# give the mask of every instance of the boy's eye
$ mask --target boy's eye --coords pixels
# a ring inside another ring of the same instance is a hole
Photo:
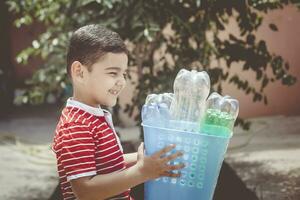
[[[117,76],[117,73],[115,72],[109,72],[109,74],[113,76]]]
[[[108,74],[113,77],[118,77],[120,74],[117,72],[109,72]],[[127,78],[127,73],[123,73],[123,76],[126,81]]]

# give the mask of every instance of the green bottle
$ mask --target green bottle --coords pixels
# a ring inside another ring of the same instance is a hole
[[[206,102],[206,108],[203,117],[200,121],[200,132],[203,133],[210,135],[225,137],[231,136],[233,129],[235,120],[236,120],[238,114],[239,108],[239,104],[237,100],[229,96],[225,96],[223,97],[217,93],[213,92],[209,97]]]

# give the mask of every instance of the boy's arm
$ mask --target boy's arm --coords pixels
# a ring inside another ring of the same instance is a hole
[[[122,171],[108,174],[92,176],[88,177],[84,177],[73,180],[71,182],[72,189],[78,199],[79,200],[102,200],[114,196],[127,190],[127,189],[137,185],[146,181],[147,177],[141,173],[138,169],[137,165],[126,169]]]
[[[138,159],[137,164],[133,166],[122,171],[106,174],[80,178],[69,181],[71,182],[72,189],[76,196],[80,200],[100,200],[108,198],[114,196],[123,192],[132,187],[151,179],[153,179],[161,176],[178,177],[181,175],[179,174],[173,173],[170,171],[180,169],[184,167],[184,164],[172,165],[173,166],[166,164],[170,161],[182,156],[182,152],[178,152],[167,156],[164,155],[175,147],[173,146],[169,146],[150,156],[144,156],[144,149],[142,144],[137,151]]]
[[[137,160],[137,156],[138,156],[137,152],[133,153],[124,154],[124,160],[126,164],[127,167],[130,167],[134,165],[135,163],[136,165]]]

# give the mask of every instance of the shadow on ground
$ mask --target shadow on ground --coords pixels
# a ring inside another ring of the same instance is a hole
[[[248,188],[249,188],[255,192],[260,200],[271,200],[275,199],[286,200],[300,200],[300,177],[299,173],[300,169],[291,171],[286,174],[277,173],[275,172],[273,173],[266,169],[262,163],[256,162],[248,163],[250,162],[244,162],[230,161],[230,165],[236,170],[236,172],[243,181],[247,183]]]

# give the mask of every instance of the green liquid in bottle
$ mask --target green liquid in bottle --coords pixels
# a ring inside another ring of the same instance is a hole
[[[200,132],[206,133],[210,135],[223,136],[230,136],[232,131],[234,120],[233,116],[226,112],[221,112],[220,110],[214,109],[207,109],[200,127]]]

